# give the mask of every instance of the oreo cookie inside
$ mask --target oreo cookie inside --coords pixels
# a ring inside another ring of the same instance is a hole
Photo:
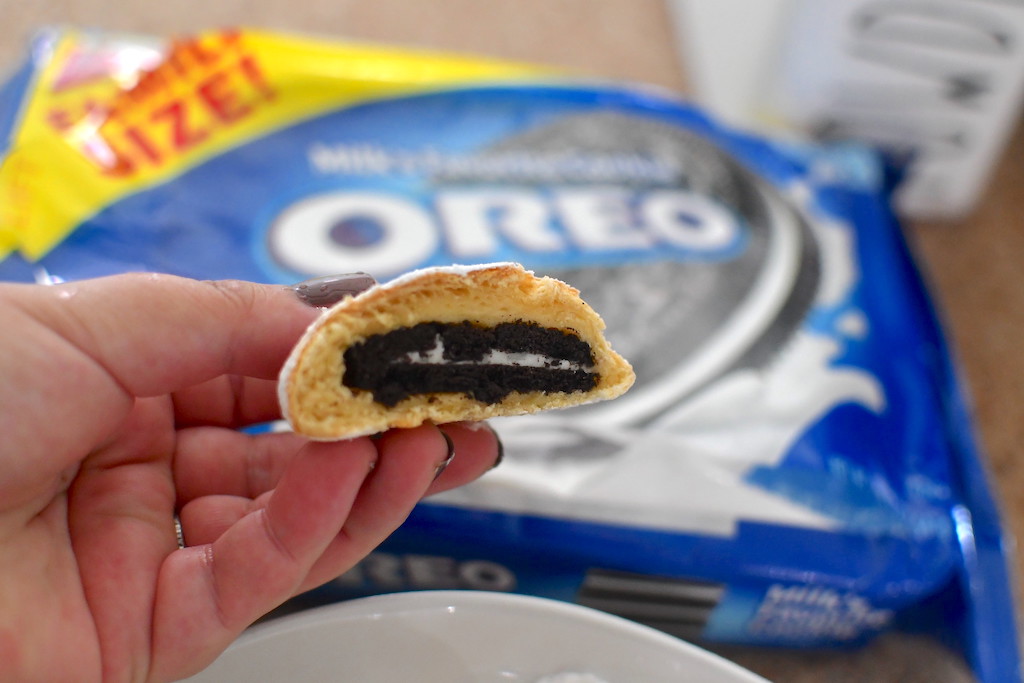
[[[372,392],[375,401],[391,408],[412,395],[436,393],[462,393],[475,400],[489,404],[499,403],[511,392],[587,392],[597,385],[600,376],[593,370],[594,359],[590,346],[571,332],[520,321],[489,327],[465,321],[456,323],[427,322],[372,336],[344,351],[345,372],[341,382],[347,387]]]

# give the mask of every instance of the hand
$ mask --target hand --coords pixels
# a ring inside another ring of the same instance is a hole
[[[398,527],[421,497],[471,481],[495,464],[500,449],[493,431],[460,424],[443,426],[458,456],[436,481],[434,472],[449,454],[448,440],[436,426],[390,431],[375,441],[365,437],[330,443],[309,442],[291,433],[246,435],[238,427],[277,418],[276,375],[291,347],[318,313],[287,288],[236,282],[201,282],[159,275],[126,275],[54,286],[0,285],[0,680],[153,681],[181,678],[204,668],[249,624],[291,596],[333,578],[353,566]],[[178,510],[187,546],[179,549],[172,519]]]

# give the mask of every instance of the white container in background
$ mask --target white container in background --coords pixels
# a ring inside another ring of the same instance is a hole
[[[958,218],[968,213],[975,205],[1017,121],[1024,92],[1024,0],[714,0],[669,0],[699,101],[730,122],[770,133],[795,133],[828,139],[859,139],[914,156],[910,171],[896,198],[903,214],[923,218]]]

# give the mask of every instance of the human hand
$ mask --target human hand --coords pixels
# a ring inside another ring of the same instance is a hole
[[[365,437],[336,442],[311,442],[291,433],[246,435],[236,428],[277,418],[276,375],[292,346],[317,313],[286,288],[238,282],[200,282],[162,275],[126,275],[54,286],[0,285],[0,582],[0,680],[168,681],[195,673],[212,661],[247,625],[293,595],[325,582],[352,567],[398,527],[421,497],[469,482],[494,465],[501,449],[492,430],[461,424],[391,431],[374,440]],[[187,547],[179,549],[172,516],[179,511]],[[449,454],[449,438],[457,456],[435,481],[435,472]]]

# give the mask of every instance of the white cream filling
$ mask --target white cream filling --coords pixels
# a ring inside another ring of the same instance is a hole
[[[405,354],[399,361],[404,363],[434,365],[499,365],[542,368],[560,370],[582,370],[590,372],[594,369],[590,366],[585,366],[563,359],[554,358],[544,354],[529,352],[512,352],[493,350],[486,353],[480,360],[472,361],[453,361],[444,358],[444,345],[441,336],[437,334],[433,347],[425,351],[416,351]]]

